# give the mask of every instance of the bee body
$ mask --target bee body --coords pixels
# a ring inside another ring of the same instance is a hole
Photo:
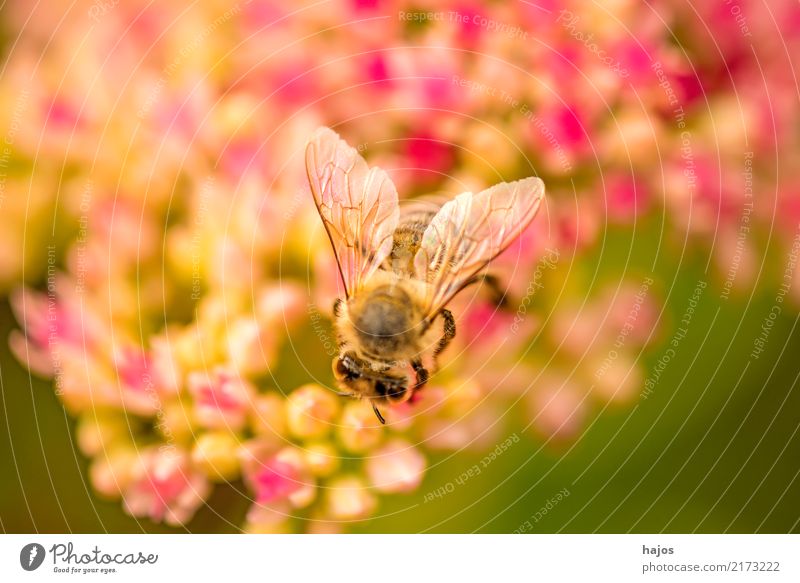
[[[439,339],[439,334],[426,323],[423,304],[419,301],[425,287],[422,282],[405,278],[392,271],[379,270],[360,292],[349,300],[337,302],[335,310],[335,326],[340,349],[340,357],[334,364],[334,372],[341,384],[345,384],[356,395],[399,403],[412,395],[408,389],[409,377],[422,367],[422,357]]]

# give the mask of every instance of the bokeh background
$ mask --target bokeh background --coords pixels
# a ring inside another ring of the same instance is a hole
[[[800,47],[800,7],[795,0],[514,2],[352,0],[205,2],[11,2],[0,8],[0,292],[0,408],[0,528],[12,532],[795,532],[800,521],[800,418],[798,310],[800,306],[800,114],[796,68]],[[331,125],[370,162],[387,169],[404,201],[432,191],[449,196],[536,174],[547,183],[547,199],[533,225],[493,266],[506,291],[506,307],[497,309],[485,288],[469,289],[453,305],[460,335],[420,400],[386,411],[388,426],[379,427],[367,405],[332,395],[330,309],[338,284],[332,256],[305,182],[301,152],[318,125]]]

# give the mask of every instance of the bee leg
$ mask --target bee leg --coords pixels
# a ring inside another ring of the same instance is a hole
[[[442,309],[441,314],[444,320],[443,335],[439,341],[434,351],[433,356],[435,367],[438,370],[438,356],[449,344],[455,336],[456,332],[456,327],[455,320],[451,312],[446,309]]]
[[[492,303],[499,308],[504,308],[508,306],[508,302],[505,291],[502,289],[500,281],[497,276],[490,274],[475,275],[463,286],[466,287],[478,283],[483,283],[488,287]]]
[[[343,301],[341,298],[337,298],[334,302],[333,307],[333,312],[334,316],[339,317],[341,314],[341,309]]]
[[[411,363],[416,375],[416,383],[414,387],[415,391],[420,389],[424,387],[427,382],[429,378],[429,373],[427,369],[425,369],[420,359],[416,359]]]
[[[489,288],[492,295],[492,301],[497,307],[502,308],[508,307],[508,301],[506,292],[503,289],[501,285],[500,280],[497,276],[490,274],[484,275],[484,282]]]

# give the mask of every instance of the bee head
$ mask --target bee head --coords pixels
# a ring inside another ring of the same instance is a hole
[[[359,361],[350,354],[346,354],[333,361],[333,373],[338,383],[352,394],[377,400],[384,400],[390,403],[400,403],[407,399],[407,379],[390,376],[374,372],[364,363]]]
[[[375,392],[379,395],[386,398],[390,403],[399,403],[404,401],[407,393],[407,383],[406,379],[390,377],[386,377],[374,380],[375,386]]]

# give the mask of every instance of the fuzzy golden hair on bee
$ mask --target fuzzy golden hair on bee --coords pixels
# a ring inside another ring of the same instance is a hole
[[[330,240],[346,294],[334,304],[334,323],[340,352],[333,362],[334,377],[342,393],[369,400],[380,422],[385,422],[379,407],[407,401],[428,382],[430,371],[437,371],[438,357],[456,335],[455,319],[447,307],[452,298],[467,286],[477,281],[489,262],[505,250],[534,219],[545,193],[542,181],[533,177],[509,183],[501,183],[476,194],[465,192],[438,206],[411,204],[400,210],[396,188],[383,169],[368,166],[365,160],[330,128],[318,128],[306,147],[306,172],[315,204]]]

